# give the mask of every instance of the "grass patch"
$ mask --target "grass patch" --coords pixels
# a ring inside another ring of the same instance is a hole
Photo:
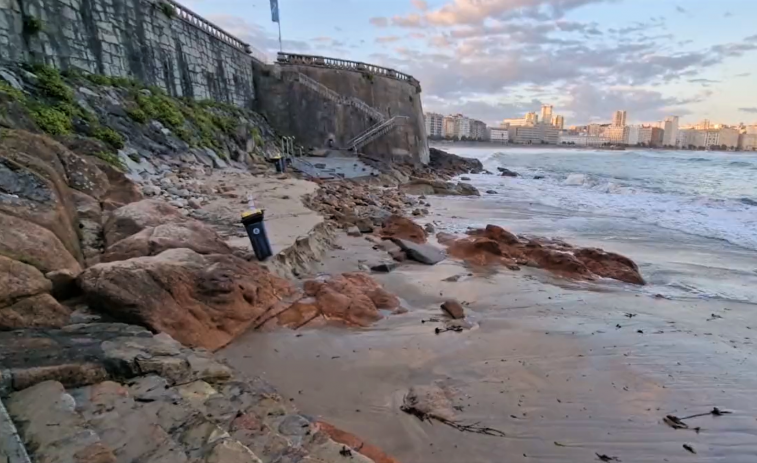
[[[117,150],[124,148],[125,142],[123,136],[114,130],[108,127],[99,127],[94,130],[92,136],[104,142],[110,146]]]
[[[160,8],[163,13],[168,19],[172,19],[174,18],[176,14],[176,10],[174,6],[168,3],[163,2],[160,4]]]
[[[50,66],[38,64],[33,66],[33,72],[38,76],[38,85],[43,94],[49,97],[66,102],[73,103],[73,91],[64,81],[58,70]]]
[[[148,119],[147,113],[143,109],[139,108],[134,108],[126,110],[127,114],[133,121],[140,123],[146,123]]]
[[[104,161],[114,167],[120,170],[125,170],[126,167],[122,161],[117,154],[106,152],[99,152],[94,155],[98,158]]]
[[[0,81],[0,92],[9,96],[14,100],[19,102],[23,102],[25,100],[25,96],[23,92],[13,87],[9,84],[4,81]]]
[[[110,77],[104,75],[98,74],[89,74],[85,77],[92,83],[99,86],[107,86],[111,85],[111,81]]]
[[[37,34],[43,30],[43,22],[39,18],[29,15],[23,15],[23,33],[29,36],[33,36]]]
[[[176,102],[164,94],[153,94],[148,96],[138,92],[136,99],[139,106],[147,118],[154,118],[170,129],[175,131],[179,127],[183,126],[185,119],[180,107]]]
[[[31,115],[37,125],[45,132],[52,135],[66,135],[71,133],[72,125],[71,117],[66,113],[57,108],[39,106],[31,110]]]

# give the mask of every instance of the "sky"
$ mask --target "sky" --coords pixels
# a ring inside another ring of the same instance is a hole
[[[284,51],[336,57],[386,66],[412,75],[421,82],[423,110],[446,114],[460,113],[494,124],[505,118],[520,117],[528,111],[539,112],[541,104],[553,104],[555,114],[564,114],[567,126],[609,121],[614,110],[627,110],[629,123],[654,122],[675,114],[685,123],[694,123],[705,118],[719,124],[757,123],[757,0],[278,0]],[[269,0],[182,0],[178,1],[274,59],[279,48],[277,23],[272,23]]]

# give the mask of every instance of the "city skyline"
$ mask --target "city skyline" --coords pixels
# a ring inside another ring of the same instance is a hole
[[[757,65],[757,36],[748,7],[754,4],[749,0],[723,0],[719,2],[689,2],[674,0],[652,3],[627,0],[389,0],[382,2],[327,0],[279,0],[284,50],[340,57],[388,66],[416,76],[422,84],[424,110],[443,113],[462,112],[489,123],[504,117],[519,117],[548,103],[572,122],[583,124],[603,120],[617,108],[626,107],[630,123],[659,120],[670,114],[678,114],[683,125],[705,118],[731,124],[757,122],[757,95],[751,85]],[[191,8],[274,57],[278,47],[276,24],[270,22],[269,1],[223,0],[181,0]]]

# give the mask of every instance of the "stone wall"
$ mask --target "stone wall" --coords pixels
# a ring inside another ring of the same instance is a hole
[[[415,81],[405,81],[364,71],[303,64],[279,64],[272,66],[256,64],[255,80],[257,88],[266,89],[258,93],[256,103],[258,111],[264,113],[274,128],[284,135],[294,136],[300,145],[318,147],[325,147],[329,138],[333,136],[337,146],[344,146],[351,139],[377,123],[355,107],[338,103],[289,78],[294,73],[302,73],[343,96],[358,98],[381,112],[388,118],[395,116],[408,116],[406,123],[361,149],[366,154],[388,158],[405,155],[427,164],[429,156],[419,84]]]
[[[74,68],[89,73],[136,78],[146,84],[159,86],[171,95],[214,100],[251,108],[254,100],[254,87],[249,46],[178,5],[157,0],[0,0],[0,61],[47,63],[63,70]]]

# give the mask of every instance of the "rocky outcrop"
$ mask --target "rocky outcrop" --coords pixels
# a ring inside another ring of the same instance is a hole
[[[429,167],[438,175],[453,177],[459,175],[469,173],[473,174],[483,172],[483,164],[477,159],[466,158],[434,148],[430,148],[430,158]]]
[[[397,245],[398,245],[408,258],[426,265],[434,265],[442,261],[446,258],[446,254],[439,248],[426,244],[421,244],[414,242],[396,238],[390,239]]]
[[[639,285],[645,284],[637,265],[627,257],[593,248],[576,248],[562,241],[539,238],[526,239],[515,235],[495,225],[489,225],[484,229],[470,231],[468,237],[461,238],[441,233],[436,236],[439,242],[447,246],[449,254],[475,266],[484,266],[501,265],[517,271],[521,264],[544,269],[564,277],[577,279],[592,280],[602,277]]]
[[[56,235],[47,229],[28,221],[0,212],[0,254],[13,259],[32,265],[43,273],[61,270],[66,270],[76,275],[82,271],[79,263],[70,253]]]
[[[231,254],[231,249],[218,235],[213,229],[196,220],[188,220],[181,223],[169,223],[143,229],[137,233],[121,240],[110,246],[100,259],[101,262],[110,262],[138,257],[157,255],[168,249],[187,248],[199,254]]]
[[[392,214],[401,214],[404,207],[418,204],[417,200],[407,197],[395,189],[384,189],[366,184],[346,180],[322,184],[320,189],[313,195],[306,199],[306,203],[310,208],[319,212],[327,218],[335,221],[342,225],[355,226],[366,228],[366,221],[377,227],[381,226]]]
[[[400,302],[398,298],[385,290],[374,280],[366,274],[360,273],[347,273],[336,276],[306,281],[304,286],[305,296],[278,315],[278,323],[289,328],[296,329],[308,325],[314,325],[327,322],[335,322],[349,326],[367,327],[383,318],[381,310],[393,312],[400,310]]]
[[[384,223],[378,234],[383,238],[397,238],[421,244],[427,242],[427,235],[424,229],[419,225],[410,219],[399,215],[391,215]]]
[[[110,213],[103,227],[104,238],[106,246],[109,247],[120,241],[149,227],[154,227],[171,222],[183,222],[187,220],[176,208],[161,200],[143,200],[118,208]]]
[[[460,303],[456,300],[449,300],[444,302],[441,306],[442,311],[452,319],[461,319],[465,318],[465,314],[464,309]]]
[[[79,278],[80,285],[93,310],[105,313],[117,319],[147,327],[153,331],[167,333],[187,346],[198,346],[213,350],[222,347],[248,328],[282,300],[295,292],[289,283],[260,266],[230,255],[201,255],[189,249],[170,249],[158,255],[95,265],[86,270]]]
[[[52,282],[46,278],[37,268],[15,260],[0,256],[0,330],[6,330],[26,327],[43,326],[60,326],[67,321],[68,311],[55,301],[49,293],[53,288]]]
[[[480,196],[480,192],[476,188],[469,184],[461,182],[455,183],[438,180],[421,179],[415,178],[409,182],[400,186],[400,191],[406,194],[415,195],[435,195],[458,196]]]

